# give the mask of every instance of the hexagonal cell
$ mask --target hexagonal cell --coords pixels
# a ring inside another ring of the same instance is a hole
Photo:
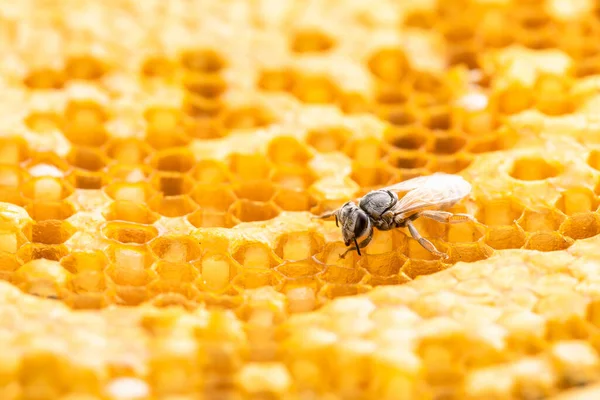
[[[326,76],[314,75],[297,75],[290,92],[300,101],[309,104],[331,104],[336,103],[340,94],[340,90],[333,80]]]
[[[409,104],[380,106],[378,106],[375,113],[382,119],[388,121],[391,125],[401,127],[406,126],[410,126],[418,124],[420,120],[420,114],[416,108]]]
[[[109,117],[108,113],[98,104],[92,101],[72,100],[65,107],[62,131],[66,138],[73,144],[83,146],[97,147],[103,145],[108,139],[108,134],[104,128],[104,124],[108,121]]]
[[[415,279],[419,276],[428,275],[445,270],[449,266],[445,264],[438,260],[415,259],[409,258],[401,269],[401,273],[403,273],[411,279]]]
[[[520,248],[524,245],[527,238],[526,234],[522,228],[514,222],[512,225],[505,225],[489,226],[485,238],[485,243],[492,248],[497,250],[510,249],[516,249]]]
[[[350,284],[326,284],[319,290],[318,297],[321,304],[324,304],[336,298],[354,296],[366,293],[371,289],[371,286],[366,285]]]
[[[230,228],[236,225],[239,221],[234,219],[227,211],[214,211],[201,208],[186,216],[187,220],[194,226],[200,228],[214,228],[212,227]]]
[[[216,253],[208,253],[203,256],[202,260],[198,261],[194,263],[201,275],[196,282],[199,289],[211,292],[215,292],[222,293],[227,290],[230,284],[237,274],[240,269],[239,264],[226,254]]]
[[[145,287],[153,280],[156,275],[152,270],[136,267],[132,264],[128,265],[116,264],[110,264],[106,269],[106,276],[110,278],[114,283],[118,285],[138,287]]]
[[[476,242],[484,236],[487,227],[475,223],[469,222],[459,224],[450,224],[446,225],[446,240],[450,243],[465,243]]]
[[[64,180],[52,177],[37,177],[39,178],[34,178],[26,182],[22,187],[22,193],[26,198],[34,200],[55,201],[60,201],[67,197],[73,192],[73,188],[66,182]]]
[[[195,158],[191,150],[184,148],[172,148],[174,149],[161,150],[152,155],[150,160],[150,164],[154,169],[165,172],[186,173],[194,167],[195,162]]]
[[[88,271],[86,272],[80,273],[73,277],[72,278],[69,283],[68,289],[78,294],[82,294],[97,293],[105,291],[107,289],[105,276],[103,272],[93,271]]]
[[[292,52],[299,53],[318,53],[327,52],[335,46],[335,40],[324,32],[316,29],[306,28],[293,32],[289,40],[289,45]]]
[[[340,258],[340,255],[345,252],[347,248],[342,241],[337,241],[335,242],[329,242],[325,244],[322,251],[316,254],[313,258],[325,265],[332,265],[341,266],[347,268],[353,268],[359,260],[360,258],[356,252],[349,252],[344,259]]]
[[[200,73],[192,71],[185,71],[182,78],[184,88],[188,91],[199,95],[206,98],[213,98],[218,97],[224,93],[227,89],[227,82],[221,74],[215,73]]]
[[[158,236],[159,232],[155,227],[148,225],[143,225],[126,222],[108,222],[102,225],[101,230],[102,234],[108,239],[124,244],[143,244],[147,243]]]
[[[424,119],[424,125],[428,128],[435,131],[447,131],[452,129],[455,124],[453,120],[452,111],[449,106],[443,105],[441,106],[437,106],[427,109],[426,115]]]
[[[447,90],[444,80],[443,76],[437,72],[422,70],[424,71],[412,71],[410,78],[413,87],[416,91],[428,93],[441,93]]]
[[[13,284],[25,292],[36,296],[50,298],[60,299],[66,297],[66,287],[70,278],[70,274],[60,266],[58,262],[50,260],[40,260],[31,261],[21,266],[13,275]]]
[[[73,251],[67,256],[60,260],[60,264],[68,271],[74,274],[77,274],[89,272],[102,272],[108,264],[108,259],[104,253],[105,252],[94,250],[83,250],[81,251]]]
[[[450,66],[464,66],[471,70],[477,70],[480,66],[478,55],[478,43],[474,41],[466,41],[466,42],[452,47],[449,51],[448,57],[448,61]]]
[[[270,286],[277,290],[279,290],[282,284],[283,279],[280,274],[273,270],[261,268],[244,268],[232,279],[232,285],[236,290],[241,291],[255,289],[266,286]]]
[[[225,108],[226,104],[221,98],[209,98],[190,92],[186,92],[184,96],[182,111],[188,116],[195,119],[216,118],[219,113]],[[185,137],[180,137],[179,141],[185,141]]]
[[[235,187],[235,195],[237,198],[260,202],[267,202],[272,199],[275,193],[276,189],[274,185],[270,181],[266,180],[260,180],[258,181],[248,182],[244,182],[238,183]]]
[[[196,163],[191,173],[192,177],[200,184],[204,184],[205,185],[210,184],[214,185],[215,184],[230,182],[230,172],[225,164],[216,160],[202,160]]]
[[[12,224],[8,222],[2,221],[0,224],[0,252],[5,253],[16,254],[20,247],[28,240],[24,234],[17,227]]]
[[[23,83],[29,88],[35,90],[62,89],[66,81],[66,76],[60,71],[49,68],[41,68],[29,72],[24,78]]]
[[[584,78],[592,76],[599,75],[600,73],[600,56],[595,56],[591,57],[587,57],[575,64],[575,76],[578,78]]]
[[[384,48],[372,54],[367,61],[367,66],[372,74],[384,82],[393,83],[401,82],[411,69],[410,61],[402,49],[396,48]]]
[[[166,148],[183,146],[188,144],[190,139],[186,134],[183,119],[184,115],[181,110],[165,107],[153,107],[145,110],[144,114],[144,118],[146,122],[146,130],[145,141],[152,147],[156,149],[166,149]]]
[[[187,174],[174,172],[158,172],[152,175],[151,182],[152,186],[159,192],[165,196],[177,196],[190,193],[194,186],[194,182]]]
[[[395,251],[393,251],[380,254],[367,254],[360,258],[358,262],[358,266],[365,269],[370,275],[380,277],[386,277],[397,276],[400,270],[406,261],[404,257]]]
[[[216,50],[208,48],[203,48],[201,49],[187,49],[181,52],[179,56],[179,61],[183,67],[189,70],[207,73],[216,73],[227,67],[226,59]]]
[[[107,164],[107,160],[101,152],[93,148],[87,147],[73,147],[67,156],[66,159],[68,163],[76,168],[94,172],[102,170]]]
[[[180,285],[188,282],[192,282],[198,277],[198,272],[190,263],[161,260],[152,265],[152,270],[155,271],[159,279]]]
[[[397,176],[390,166],[382,162],[380,162],[374,165],[373,164],[369,165],[359,161],[353,163],[351,178],[354,181],[360,186],[362,190],[369,190],[369,188],[384,186],[393,181],[396,181]]]
[[[185,216],[194,212],[198,209],[198,205],[187,195],[165,196],[161,194],[158,194],[149,200],[148,204],[151,209],[162,216],[170,218]]]
[[[244,199],[240,199],[233,203],[229,210],[229,212],[233,217],[242,222],[266,221],[275,218],[281,211],[277,206],[270,202],[267,203],[263,202],[258,202]]]
[[[403,252],[409,259],[414,260],[418,260],[433,261],[440,260],[440,257],[436,256],[424,248],[411,236],[407,240],[407,247]],[[427,235],[425,230],[417,228],[423,237],[425,237],[434,244],[437,249],[442,252],[447,253],[448,249],[448,244],[444,241],[438,238]],[[412,278],[414,276],[408,275]]]
[[[71,171],[67,177],[68,182],[72,184],[74,188],[79,189],[88,189],[92,190],[99,189],[106,185],[107,181],[104,173],[100,172],[91,172],[83,170],[75,170]]]
[[[392,147],[403,150],[419,150],[425,147],[429,141],[430,135],[428,131],[420,127],[403,127],[401,128],[390,129],[385,132],[384,140],[392,146]]]
[[[520,82],[515,82],[510,84],[505,88],[498,92],[494,96],[498,105],[498,109],[501,113],[509,115],[516,114],[529,108],[534,104],[533,95],[531,89],[524,86]]]
[[[290,232],[282,234],[278,237],[275,252],[282,260],[304,260],[322,251],[325,241],[324,237],[320,234],[316,232],[306,231],[301,231],[299,232]]]
[[[69,254],[69,251],[64,244],[51,245],[39,243],[27,243],[20,247],[17,253],[17,257],[24,263],[26,263],[33,260],[42,259],[58,261]]]
[[[530,181],[543,180],[555,177],[561,173],[562,173],[563,167],[555,162],[549,162],[540,157],[531,156],[529,157],[522,157],[513,161],[513,164],[509,174],[512,178],[525,181]]]
[[[569,96],[563,95],[570,92],[571,85],[571,81],[564,77],[559,75],[547,74],[539,74],[534,85],[533,89],[536,99],[536,108],[541,112],[547,115],[556,116],[571,113],[574,109],[574,105]]]
[[[281,263],[281,260],[267,244],[260,242],[246,242],[235,251],[232,256],[238,263],[244,267],[269,268],[273,268]]]
[[[270,180],[275,183],[278,187],[293,190],[305,190],[312,185],[317,178],[317,174],[314,173],[312,169],[306,167],[294,165],[283,165],[275,168],[271,173]]]
[[[579,213],[568,217],[561,225],[559,229],[560,233],[575,240],[579,239],[583,239],[595,236],[600,233],[600,217],[595,213],[587,212],[585,213]]]
[[[64,71],[69,80],[98,80],[108,72],[108,67],[103,61],[91,55],[76,55],[78,56],[73,56],[67,59],[65,64]]]
[[[556,231],[566,218],[561,212],[553,208],[540,207],[535,209],[527,208],[524,211],[522,215],[516,222],[527,232],[543,232]]]
[[[337,105],[344,114],[351,115],[364,114],[369,112],[373,109],[369,99],[363,93],[352,91],[343,91],[339,93]]]
[[[297,189],[299,190],[282,188],[277,190],[272,200],[278,207],[285,211],[308,211],[317,205],[317,200],[309,193],[301,189]]]
[[[156,193],[150,184],[144,182],[134,183],[119,182],[117,183],[112,183],[104,188],[105,193],[116,201],[128,201],[138,203],[145,203]]]
[[[64,220],[75,214],[75,209],[71,202],[65,201],[35,201],[28,204],[25,208],[33,219],[37,221],[50,220]]]
[[[299,141],[295,138],[290,136],[279,136],[279,137],[272,139],[269,143],[267,150],[267,156],[275,165],[304,165],[313,157],[306,145]]]
[[[167,235],[164,235],[153,240],[150,244],[151,249],[157,257],[167,262],[174,263],[182,263],[194,261],[200,257],[201,253],[200,247],[197,241],[186,235],[180,235],[171,234]]]
[[[545,252],[552,251],[563,250],[568,248],[574,243],[573,239],[563,236],[557,232],[536,232],[531,234],[528,238],[523,248],[530,250],[547,251]]]
[[[381,142],[375,138],[366,138],[362,139],[350,140],[345,147],[344,152],[352,159],[364,164],[375,163],[381,160],[385,153]]]
[[[151,211],[146,205],[141,202],[137,202],[124,200],[118,200],[111,203],[109,207],[103,212],[103,215],[107,221],[123,221],[142,224],[153,224],[159,217],[159,215]]]
[[[227,211],[237,198],[235,193],[230,185],[198,184],[194,189],[191,196],[194,201],[199,204],[202,209],[213,211],[220,211],[222,212]]]
[[[435,135],[434,139],[429,143],[428,150],[430,152],[441,155],[450,155],[455,154],[462,150],[467,144],[467,139],[463,135],[458,132],[447,134],[441,134]]]
[[[575,214],[587,212],[595,210],[598,206],[598,201],[592,190],[585,188],[572,188],[564,191],[561,195],[560,199],[555,203],[555,207],[568,216],[571,216]]]
[[[36,243],[49,244],[49,245],[65,243],[75,232],[75,228],[67,221],[55,220],[45,220],[41,221],[37,221],[24,227],[24,233],[29,241]]]
[[[473,262],[489,258],[495,250],[482,241],[477,242],[448,243],[448,248],[447,252],[450,257],[442,262],[448,264],[452,264],[458,262]]]
[[[477,220],[487,226],[510,225],[519,219],[524,209],[524,207],[520,201],[513,197],[499,197],[497,198],[482,199],[478,201],[478,210],[475,216]]]
[[[387,159],[387,163],[391,165],[392,167],[402,169],[415,169],[424,168],[429,162],[429,158],[421,152],[415,151],[393,151],[388,154]]]
[[[229,169],[234,174],[242,181],[247,181],[264,179],[268,179],[272,167],[268,160],[263,156],[259,154],[249,154],[233,153],[229,159]]]
[[[262,70],[257,81],[258,88],[265,91],[291,91],[294,84],[295,74],[293,70],[284,68],[282,69],[272,69]]]
[[[308,132],[304,141],[315,150],[321,153],[327,153],[339,151],[343,148],[348,139],[352,136],[352,132],[348,129],[340,126],[341,127],[335,127],[314,129]]]
[[[35,111],[30,113],[24,118],[24,122],[27,127],[32,131],[40,134],[53,132],[60,129],[62,123],[61,118],[58,114],[54,112],[49,112]]]
[[[168,78],[172,76],[175,71],[176,65],[174,61],[162,55],[151,55],[144,59],[141,63],[140,72],[144,77],[151,78]]]
[[[315,261],[311,259],[301,261],[287,261],[275,267],[275,270],[281,274],[286,280],[292,280],[302,278],[314,278],[318,274],[324,271],[325,266],[319,263],[313,262]]]
[[[204,140],[218,139],[227,136],[229,133],[223,125],[224,121],[207,116],[200,116],[196,117],[192,117],[185,121],[185,132],[190,138]]]
[[[591,167],[599,171],[600,171],[600,150],[591,150],[588,155],[587,158],[587,164]]]
[[[113,240],[106,251],[106,254],[110,262],[116,266],[125,270],[130,269],[133,271],[139,271],[149,269],[155,260],[154,255],[148,250],[147,246],[138,244],[134,242],[127,244],[123,244]],[[138,227],[141,225],[133,224],[129,224]],[[124,224],[111,222],[110,224]],[[151,229],[154,227],[142,226]],[[148,236],[148,241],[151,240],[151,236]],[[145,235],[143,231],[141,235]],[[140,240],[144,240],[143,236]]]
[[[249,130],[266,127],[275,122],[275,116],[265,108],[258,105],[247,105],[234,108],[227,108],[221,112],[220,120],[224,128],[230,130]]]
[[[370,278],[370,276],[366,270],[362,267],[352,268],[336,265],[327,265],[323,271],[317,274],[317,278],[324,284],[328,283],[331,284],[362,284],[367,283]]]
[[[30,155],[29,145],[23,138],[17,137],[9,136],[0,138],[0,160],[2,160],[2,164],[17,165],[29,159]]]

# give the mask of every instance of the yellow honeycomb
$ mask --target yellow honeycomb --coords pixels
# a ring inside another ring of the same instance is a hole
[[[596,0],[430,0],[426,1],[186,0],[22,0],[0,4],[0,400],[374,399],[383,400],[592,399],[600,397],[600,49],[600,2]],[[363,254],[338,257],[346,248],[335,222],[313,219],[376,188],[438,171],[459,174],[472,183],[473,192],[451,210],[473,214],[478,221],[448,226],[426,219],[415,220],[418,231],[450,256],[444,261],[426,251],[405,229],[378,232]]]

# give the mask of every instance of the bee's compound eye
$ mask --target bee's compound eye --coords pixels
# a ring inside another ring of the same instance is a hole
[[[361,213],[357,213],[356,220],[354,228],[354,233],[355,237],[359,237],[363,235],[367,228],[368,224],[368,218],[364,213],[360,212]]]

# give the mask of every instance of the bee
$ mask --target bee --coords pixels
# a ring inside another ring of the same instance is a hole
[[[420,235],[413,223],[416,218],[423,217],[447,224],[461,223],[470,221],[477,222],[472,215],[458,213],[454,214],[445,210],[451,207],[471,193],[471,184],[458,175],[442,173],[435,173],[430,175],[413,178],[390,186],[371,191],[355,202],[349,201],[344,204],[337,210],[324,213],[315,218],[323,219],[335,216],[336,226],[341,227],[344,242],[346,246],[354,245],[339,256],[343,258],[351,251],[355,249],[360,257],[361,250],[371,242],[375,228],[382,231],[407,227],[411,235],[424,248],[433,254],[444,259],[450,257],[445,253],[440,251],[428,240]],[[407,192],[400,200],[397,192]],[[359,243],[358,238],[367,237]]]

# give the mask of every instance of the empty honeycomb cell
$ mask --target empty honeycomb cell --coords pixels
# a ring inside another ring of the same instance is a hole
[[[516,198],[512,197],[497,197],[495,198],[480,199],[478,202],[478,210],[475,216],[477,220],[487,226],[493,226],[510,225],[517,221],[522,215],[524,208],[523,204]]]
[[[307,104],[331,104],[336,103],[340,95],[340,90],[333,80],[326,76],[316,75],[298,75],[295,80],[291,89],[291,93],[300,101]]]
[[[22,202],[21,194],[19,188],[27,179],[27,174],[20,168],[13,166],[4,166],[0,165],[0,198],[5,202],[9,202],[15,204],[21,204]]]
[[[384,82],[393,83],[401,82],[410,71],[411,71],[412,67],[408,58],[402,49],[396,48],[384,48],[372,54],[368,59],[366,63],[371,73],[376,77]]]
[[[174,284],[179,285],[194,281],[198,275],[198,271],[189,263],[180,261],[168,261],[164,259],[157,262],[152,266],[152,270],[156,272],[157,276],[164,281],[169,281]]]
[[[524,181],[534,181],[543,180],[555,177],[562,173],[563,166],[555,162],[550,162],[540,157],[529,156],[531,157],[522,157],[513,161],[512,166],[509,173],[512,178]]]
[[[316,29],[307,28],[293,32],[289,40],[289,45],[291,50],[296,53],[320,53],[330,51],[335,45],[335,40],[324,32]]]
[[[291,91],[294,85],[295,73],[290,69],[282,68],[284,69],[267,69],[260,72],[257,82],[258,88],[265,91]]]
[[[34,178],[26,182],[22,187],[22,194],[27,198],[33,200],[56,201],[62,200],[69,196],[74,191],[71,185],[65,181],[54,177],[37,177],[39,178]]]
[[[197,184],[192,193],[193,200],[204,210],[219,211],[227,211],[232,204],[236,201],[237,197],[231,185],[223,184],[224,185],[212,184]]]
[[[165,196],[165,195],[159,193],[149,200],[148,204],[150,209],[162,216],[170,218],[181,217],[192,213],[198,209],[198,205],[192,200],[190,196],[186,195]]]
[[[267,150],[267,157],[276,165],[305,165],[313,157],[306,145],[291,136],[280,136],[270,141]]]
[[[146,109],[143,115],[146,122],[146,142],[152,147],[156,149],[164,149],[172,147],[178,147],[188,143],[189,139],[185,134],[183,124],[183,115],[181,111],[177,109],[166,107],[157,107],[159,106]]]
[[[448,60],[450,65],[455,66],[464,66],[471,70],[477,70],[480,64],[478,56],[479,52],[479,47],[477,42],[469,40],[465,42],[452,47],[448,53]]]
[[[228,212],[236,219],[241,222],[266,221],[275,218],[281,211],[276,205],[271,202],[266,203],[262,202],[253,201],[245,199],[240,199],[233,203]]]
[[[178,235],[170,234],[161,236],[153,240],[150,244],[151,249],[157,257],[164,261],[172,263],[178,263],[191,262],[199,258],[201,254],[201,250],[197,241],[185,235]]]
[[[574,106],[569,95],[565,96],[565,93],[569,93],[571,86],[571,82],[564,77],[558,75],[540,74],[537,78],[533,89],[536,96],[536,108],[544,114],[554,116],[559,115],[568,114],[574,111]]]
[[[302,166],[292,165],[283,165],[275,168],[271,173],[270,180],[275,183],[278,187],[293,190],[304,190],[311,186],[316,181],[317,177],[313,170]]]
[[[267,158],[259,154],[247,154],[235,153],[230,156],[229,161],[229,169],[240,181],[248,181],[264,179],[268,179],[272,166],[267,159]]]
[[[153,280],[155,276],[154,272],[148,269],[140,268],[136,268],[131,264],[127,265],[115,264],[110,264],[106,269],[106,274],[115,284],[123,286],[144,287],[149,284]]]
[[[56,131],[60,129],[61,123],[61,118],[57,113],[51,112],[35,111],[30,113],[24,118],[24,122],[27,127],[33,132],[38,133],[48,133]]]
[[[68,174],[67,178],[68,182],[72,184],[74,188],[79,189],[101,189],[106,183],[105,175],[101,172],[92,172],[84,170],[73,170]]]
[[[190,193],[194,185],[194,181],[187,174],[176,172],[156,172],[151,179],[151,183],[156,190],[165,196],[177,196]]]
[[[67,201],[46,201],[43,200],[39,201],[35,201],[28,204],[25,208],[30,216],[36,221],[53,220],[64,220],[70,217],[75,213],[75,209],[72,203]]]
[[[379,107],[384,106],[383,109],[394,107],[407,106],[413,98],[412,94],[412,90],[408,84],[397,84],[389,85],[385,84],[378,88],[374,97],[375,102]],[[378,106],[374,108],[377,110]]]
[[[597,213],[588,212],[586,213],[579,213],[568,217],[561,225],[559,229],[560,233],[575,240],[592,237],[600,233],[600,218]]]
[[[112,266],[126,275],[128,270],[135,274],[141,274],[141,271],[144,271],[150,268],[155,259],[152,254],[145,247],[134,244],[125,245],[121,244],[111,244],[107,250],[107,254]],[[124,284],[129,284],[125,282]]]
[[[107,221],[123,221],[142,224],[152,224],[157,221],[159,217],[157,213],[153,212],[145,205],[139,202],[124,200],[118,200],[111,203],[109,207],[102,213]]]
[[[553,208],[539,207],[536,209],[526,208],[521,216],[516,222],[527,232],[546,232],[558,230],[560,226],[566,218],[564,214]]]
[[[411,279],[414,279],[422,275],[428,275],[433,274],[437,272],[442,271],[447,268],[447,264],[445,264],[438,260],[430,259],[423,259],[425,257],[420,257],[421,259],[416,259],[409,256],[409,258],[406,262],[401,269],[401,273],[403,273]]]
[[[226,165],[219,161],[215,160],[202,160],[197,162],[191,172],[191,174],[195,181],[203,185],[211,185],[229,182],[230,180],[230,173]]]
[[[564,191],[561,195],[560,199],[556,202],[555,206],[568,217],[578,213],[582,213],[596,210],[598,203],[596,196],[590,189],[584,188],[572,188]]]
[[[364,284],[368,283],[371,277],[369,273],[363,267],[351,268],[341,265],[337,265],[329,264],[331,265],[326,265],[324,270],[317,274],[317,278],[324,284],[328,283],[331,284]]]
[[[342,297],[346,297],[355,296],[366,293],[372,288],[368,285],[358,284],[337,284],[327,283],[321,287],[317,296],[320,303],[325,304],[334,299]]]
[[[64,243],[66,241],[75,233],[75,229],[69,222],[60,220],[51,219],[49,220],[45,220],[37,221],[24,227],[24,232],[28,240],[35,243],[39,243],[51,245]]]
[[[209,252],[203,255],[201,260],[194,262],[194,264],[198,270],[201,276],[196,280],[196,284],[200,290],[220,293],[224,293],[228,288],[230,284],[240,270],[240,266],[236,261],[226,254]]]
[[[310,231],[290,232],[284,233],[278,237],[275,252],[280,259],[285,260],[304,260],[318,253],[322,250],[325,243],[325,238],[319,233],[315,232],[308,230]]]
[[[116,138],[111,140],[107,143],[106,152],[107,156],[119,163],[119,166],[123,164],[129,164],[134,165],[139,164],[150,154],[151,150],[147,143],[139,139],[133,138]]]
[[[107,111],[99,104],[92,101],[76,100],[72,100],[66,106],[64,113],[64,119],[62,127],[62,132],[69,141],[75,145],[96,147],[102,145],[107,141],[109,137],[104,127],[109,118]]]
[[[97,293],[101,293],[107,289],[105,277],[104,272],[92,271],[88,271],[86,272],[76,274],[78,275],[73,276],[69,283],[69,290],[77,294]]]
[[[158,230],[154,227],[150,225],[143,225],[126,222],[107,222],[102,227],[102,234],[108,239],[124,244],[143,244],[147,243],[158,236]]]
[[[427,130],[419,127],[403,127],[401,128],[390,129],[386,131],[385,137],[385,141],[395,148],[405,150],[420,150],[424,148],[429,141],[429,134]]]
[[[137,178],[134,182],[127,182],[126,178],[124,182],[114,182],[104,187],[104,190],[107,195],[116,201],[125,201],[137,203],[145,203],[154,196],[156,192],[149,183],[143,182],[138,182]]]
[[[225,211],[215,211],[213,210],[201,208],[186,216],[187,219],[193,226],[201,228],[213,228],[217,227],[226,228],[230,228],[236,225],[239,221],[237,220]]]
[[[452,155],[439,156],[435,158],[430,159],[430,163],[428,165],[428,169],[434,171],[447,173],[451,174],[455,174],[460,172],[470,166],[473,161],[473,156],[467,153],[463,152],[459,152],[459,153]]]
[[[237,262],[244,267],[261,268],[273,268],[281,263],[281,260],[267,244],[260,242],[247,242],[239,247],[232,255]]]
[[[363,268],[374,277],[388,277],[397,276],[405,262],[406,261],[402,255],[395,251],[392,251],[380,254],[367,254],[361,257],[357,265]]]
[[[152,155],[150,162],[150,164],[155,170],[166,172],[185,173],[191,170],[195,163],[195,159],[193,153],[189,150],[185,148],[175,148],[173,149],[161,150]]]
[[[185,130],[186,133],[190,138],[203,140],[218,139],[228,135],[228,133],[223,125],[222,120],[213,118],[206,116],[201,116],[196,118],[192,118],[186,121]]]
[[[275,193],[276,189],[274,185],[270,181],[266,180],[258,180],[260,181],[246,182],[242,182],[236,185],[235,190],[235,195],[237,198],[260,202],[267,202],[272,199]]]
[[[495,101],[497,101],[499,111],[504,114],[510,115],[519,113],[533,106],[534,103],[533,94],[530,88],[524,86],[518,82],[510,84],[506,87],[497,93]]]
[[[367,191],[371,188],[384,186],[398,180],[395,172],[388,164],[381,162],[370,164],[366,164],[360,160],[353,163],[352,172],[350,178],[360,186],[362,191]]]
[[[52,298],[63,298],[66,294],[67,285],[71,274],[67,271],[55,260],[41,259],[36,259],[23,264],[13,275],[12,283],[25,292],[36,296]]]
[[[187,49],[181,52],[179,56],[179,61],[183,67],[189,70],[194,71],[208,73],[216,73],[226,68],[227,64],[226,60],[217,50],[206,48],[201,49]]]
[[[432,153],[442,155],[447,155],[456,154],[466,146],[467,142],[465,137],[458,133],[452,133],[448,134],[439,134],[435,135],[434,139],[430,142],[428,150]]]
[[[411,126],[417,124],[419,121],[420,116],[416,108],[411,105],[399,105],[397,106],[394,105],[390,106],[386,106],[378,107],[377,111],[377,115],[381,118],[387,121],[392,125],[401,127],[404,126]]]
[[[168,78],[172,76],[175,70],[175,63],[168,58],[161,55],[152,55],[143,60],[140,67],[140,71],[143,76],[150,78]]]
[[[61,266],[71,273],[76,274],[91,272],[98,273],[103,271],[108,264],[108,259],[102,251],[92,250],[86,250],[82,251],[73,251],[67,256],[60,260]]]
[[[350,91],[342,91],[338,97],[338,106],[343,113],[349,115],[354,115],[363,114],[372,111],[372,106],[369,99],[365,95],[360,92]]]
[[[87,147],[74,147],[69,153],[66,158],[67,162],[75,168],[94,172],[99,171],[107,165],[107,160],[101,152],[93,148]]]
[[[452,116],[451,109],[446,106],[435,106],[427,109],[423,122],[426,127],[434,131],[445,131],[449,130],[453,127],[454,123]]]
[[[360,258],[356,252],[349,252],[344,259],[340,258],[340,255],[345,252],[347,248],[342,241],[328,241],[323,248],[323,250],[315,255],[314,258],[325,265],[335,265],[349,268],[353,268]]]
[[[521,248],[525,243],[527,236],[523,229],[518,224],[514,223],[510,225],[496,225],[488,227],[485,237],[485,243],[492,248],[497,250],[508,249],[514,249]]]
[[[573,243],[573,239],[563,236],[557,232],[538,232],[532,233],[528,238],[524,246],[525,249],[543,251],[554,251],[568,249]]]
[[[56,90],[61,89],[64,87],[66,80],[66,76],[60,71],[49,68],[42,68],[28,72],[24,79],[23,83],[28,87],[35,90]]]
[[[22,162],[26,161],[30,156],[30,152],[29,147],[27,142],[21,138],[9,136],[9,137],[0,138],[0,160],[2,160],[2,164],[8,164],[17,165]]]
[[[258,105],[249,105],[233,108],[227,108],[221,112],[220,121],[224,128],[230,130],[249,130],[266,127],[274,123],[275,119],[274,115],[266,109]]]
[[[433,71],[421,70],[416,70],[411,72],[410,80],[413,88],[418,92],[433,93],[437,96],[442,95],[447,91],[447,87],[442,75],[437,72]]]
[[[348,129],[340,126],[341,127],[334,127],[313,129],[308,132],[304,141],[311,147],[321,153],[327,153],[341,151],[348,140],[352,136],[352,132]]]
[[[255,289],[266,286],[270,286],[277,290],[280,289],[283,282],[283,277],[277,272],[270,269],[245,267],[247,268],[240,269],[239,273],[232,279],[232,284],[235,289],[241,292],[245,290]]]
[[[69,79],[78,80],[96,80],[105,75],[108,71],[108,67],[102,60],[90,55],[76,55],[78,56],[73,56],[67,59],[64,69],[65,74]]]
[[[275,204],[284,211],[311,211],[317,204],[317,200],[309,193],[300,189],[292,189],[282,188],[277,190],[272,200]]]
[[[206,98],[214,98],[223,94],[227,89],[227,83],[225,79],[221,74],[213,73],[185,72],[183,78],[183,85],[186,90]]]
[[[345,147],[344,152],[352,159],[363,164],[373,164],[381,160],[385,153],[381,142],[374,138],[366,138],[362,139],[350,140]]]

